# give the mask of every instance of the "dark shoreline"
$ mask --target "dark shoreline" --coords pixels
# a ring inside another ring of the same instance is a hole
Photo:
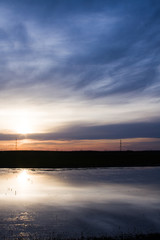
[[[49,237],[46,238],[42,237],[31,238],[29,239],[44,240],[76,240],[159,240],[160,238],[160,233],[150,233],[148,234],[137,234],[133,235],[129,234],[122,234],[116,237],[109,236],[91,237],[85,237],[82,235],[81,237],[77,238],[72,238],[74,237],[69,238],[65,238],[57,236]],[[24,238],[21,236],[17,238],[11,238],[14,240],[19,240],[17,239],[26,240],[25,236]],[[3,239],[11,239],[6,237],[6,238]]]
[[[121,167],[156,166],[160,166],[160,151],[121,151],[123,152],[117,151],[81,151],[47,151],[0,151],[0,168],[77,168],[100,167]]]

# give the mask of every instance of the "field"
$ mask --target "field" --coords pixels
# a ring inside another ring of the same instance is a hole
[[[62,152],[54,151],[0,151],[0,167],[3,168],[19,168],[17,167],[24,168],[73,168],[96,167],[122,167],[129,166],[127,167],[134,166],[160,166],[160,151],[128,151],[116,152],[108,151],[104,152],[92,151],[74,151],[66,152],[60,151]]]

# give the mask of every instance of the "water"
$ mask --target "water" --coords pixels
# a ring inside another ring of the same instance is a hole
[[[160,167],[146,168],[108,168],[86,169],[53,169],[0,169],[0,239],[13,239],[20,235],[25,239],[33,239],[38,236],[51,238],[57,236],[65,238],[70,237],[88,236],[111,235],[117,235],[123,233],[143,233],[160,232]]]

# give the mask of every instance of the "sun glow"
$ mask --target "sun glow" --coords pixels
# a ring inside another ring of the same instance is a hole
[[[17,133],[24,134],[31,133],[32,132],[31,127],[31,125],[27,119],[21,119],[20,124],[19,122],[19,126],[18,124],[16,128]]]
[[[16,118],[14,120],[14,129],[17,133],[21,134],[25,134],[32,133],[33,131],[33,126],[31,114],[28,113],[30,112],[22,111],[18,113],[17,112]]]

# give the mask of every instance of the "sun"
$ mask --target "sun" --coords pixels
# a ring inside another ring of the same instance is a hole
[[[17,133],[21,134],[25,134],[33,132],[31,130],[31,126],[30,122],[26,119],[21,119],[21,122],[20,120],[19,125],[17,125],[16,129]]]
[[[14,131],[18,133],[19,134],[28,134],[33,132],[33,127],[31,115],[28,113],[30,112],[22,111],[20,112],[16,115],[16,119],[15,117],[13,124],[14,122]]]

